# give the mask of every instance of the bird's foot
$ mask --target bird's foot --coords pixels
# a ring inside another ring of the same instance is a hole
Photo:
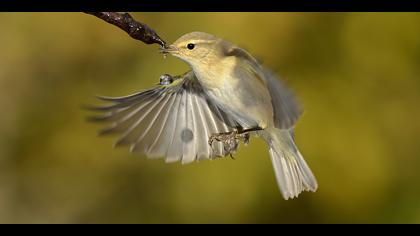
[[[249,133],[240,133],[236,130],[233,131],[224,133],[212,134],[209,139],[208,143],[213,149],[212,145],[214,141],[217,141],[222,142],[226,155],[228,155],[228,153],[233,160],[234,158],[232,154],[235,153],[238,147],[239,143],[241,140],[244,144],[248,144],[250,136]]]

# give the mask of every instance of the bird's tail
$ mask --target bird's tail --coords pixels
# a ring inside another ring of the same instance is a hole
[[[303,157],[295,145],[292,131],[286,130],[282,130],[275,128],[270,128],[264,131],[263,136],[269,146],[269,152],[274,169],[276,178],[281,192],[285,199],[294,198],[298,196],[303,191],[310,191],[315,192],[318,186],[317,182],[312,172],[303,158]]]

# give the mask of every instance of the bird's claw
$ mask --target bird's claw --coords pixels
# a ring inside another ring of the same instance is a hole
[[[238,147],[239,143],[241,140],[244,144],[248,144],[249,142],[250,135],[248,133],[244,133],[240,134],[235,130],[230,132],[224,133],[212,134],[209,139],[208,141],[209,145],[213,148],[213,142],[216,141],[222,142],[224,150],[227,156],[229,154],[232,159],[234,159],[233,155],[236,151]]]

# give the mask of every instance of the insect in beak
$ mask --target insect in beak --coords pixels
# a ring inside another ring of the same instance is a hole
[[[166,58],[166,55],[169,54],[173,54],[179,51],[179,50],[176,46],[172,45],[169,45],[169,46],[165,48],[161,48],[159,52],[163,54],[164,58]]]

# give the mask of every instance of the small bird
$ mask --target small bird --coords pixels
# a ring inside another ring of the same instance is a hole
[[[129,145],[131,152],[145,153],[149,157],[166,157],[166,162],[176,162],[189,163],[195,160],[210,159],[232,155],[238,149],[240,141],[247,144],[251,135],[260,137],[267,143],[269,152],[279,187],[284,199],[295,198],[303,191],[316,191],[318,186],[316,179],[295,144],[293,131],[296,123],[302,112],[300,107],[289,90],[281,83],[271,71],[265,68],[248,52],[232,43],[207,33],[199,32],[192,32],[182,36],[171,45],[160,50],[164,55],[170,54],[188,63],[192,70],[180,76],[161,75],[159,84],[153,88],[123,97],[98,97],[112,104],[91,108],[104,113],[90,118],[94,121],[107,121],[112,122],[111,126],[100,131],[100,134],[122,133],[115,146]]]

